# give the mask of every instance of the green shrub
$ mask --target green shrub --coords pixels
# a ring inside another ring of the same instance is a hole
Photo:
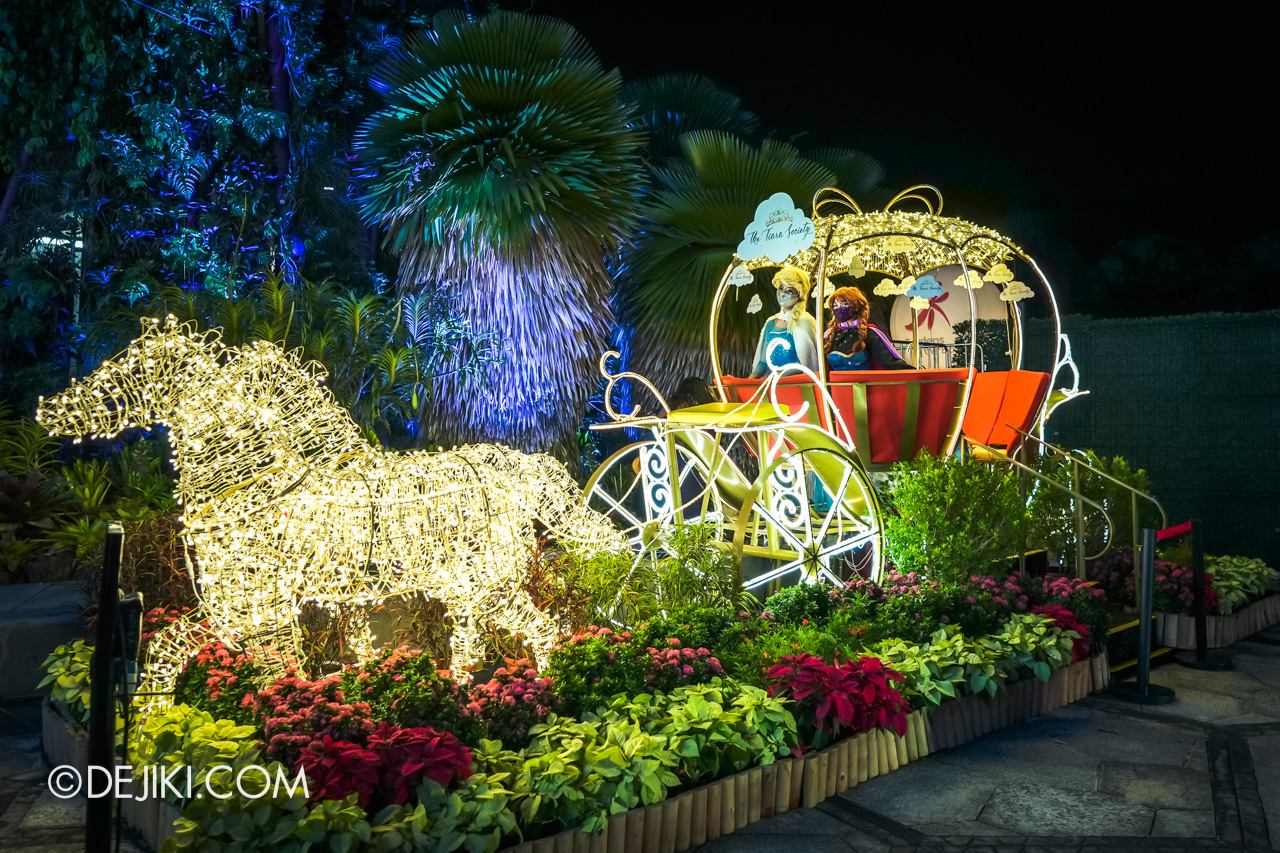
[[[1228,615],[1263,595],[1269,584],[1277,578],[1277,572],[1260,559],[1228,556],[1216,557],[1205,556],[1206,572],[1212,573],[1212,587],[1219,594],[1218,609],[1221,614]]]
[[[589,602],[583,609],[583,615],[595,623],[637,625],[692,608],[713,608],[733,611],[755,608],[755,598],[741,590],[731,555],[719,542],[719,529],[712,524],[684,524],[655,530],[640,556],[629,549],[584,555],[566,551],[559,562],[572,579],[571,587],[584,593]]]
[[[785,588],[771,596],[765,601],[764,608],[780,625],[799,625],[806,621],[824,623],[841,605],[841,590],[823,582],[815,584],[801,584]]]
[[[849,632],[842,620],[836,627],[815,624],[777,627],[762,632],[748,643],[743,644],[736,655],[728,663],[722,661],[731,677],[744,683],[760,686],[767,684],[765,674],[779,659],[800,654],[812,655],[828,662],[847,657],[861,645],[860,637]]]
[[[71,643],[58,646],[40,666],[47,673],[38,686],[51,688],[50,700],[63,708],[70,717],[87,725],[89,717],[90,695],[90,669],[93,647],[86,646],[82,638]]]
[[[239,725],[229,720],[218,720],[205,711],[179,703],[166,710],[149,715],[139,730],[131,759],[137,766],[158,766],[165,769],[184,766],[192,767],[195,786],[203,785],[205,776],[210,768],[232,764],[241,758],[259,760],[260,752],[256,738],[257,728],[252,725]]]
[[[989,572],[992,561],[1017,554],[1021,547],[1025,512],[1015,477],[1006,468],[944,456],[935,457],[923,450],[911,463],[895,463],[890,479],[890,492],[894,510],[885,517],[886,550],[895,567],[903,574],[914,571],[943,582],[955,582]]]
[[[441,851],[464,850],[468,853],[492,853],[498,849],[503,837],[516,831],[515,816],[508,806],[512,793],[502,786],[499,778],[476,774],[468,779],[462,788],[451,792],[429,779],[417,788],[417,805],[390,805],[373,817],[370,844],[374,850],[392,853],[420,853],[424,851]]]
[[[464,743],[474,743],[484,734],[484,726],[468,709],[470,698],[466,688],[438,673],[433,658],[420,652],[402,647],[394,649],[383,648],[371,659],[346,668],[340,678],[339,687],[347,703],[366,702],[374,719],[407,728],[426,726],[453,734]]]
[[[176,853],[189,850],[198,853],[241,853],[245,851],[270,850],[282,853],[305,853],[313,849],[334,853],[353,853],[370,838],[370,826],[353,793],[343,801],[323,801],[309,806],[301,784],[291,788],[275,783],[282,776],[291,784],[297,781],[297,774],[290,775],[278,761],[261,765],[270,776],[269,785],[256,770],[241,771],[260,764],[261,756],[242,754],[225,766],[213,769],[208,776],[209,787],[216,792],[232,792],[232,796],[224,798],[205,795],[188,801],[175,825],[175,835],[165,841],[161,853]],[[240,785],[250,796],[241,796],[236,787],[237,776]]]
[[[1016,680],[1028,674],[1042,681],[1047,681],[1053,672],[1070,664],[1073,659],[1074,641],[1080,637],[1075,631],[1063,631],[1055,626],[1052,619],[1033,614],[1015,614],[1010,617],[1003,633],[988,638],[999,645],[999,660],[1007,675]]]
[[[634,642],[629,632],[618,634],[611,629],[592,626],[587,632],[573,635],[551,650],[543,675],[553,678],[562,713],[574,717],[596,709],[616,694],[621,693],[631,697],[644,692],[647,685],[648,657]]]
[[[634,645],[640,648],[656,646],[671,637],[678,637],[685,646],[693,648],[708,648],[720,653],[731,649],[741,642],[742,633],[736,629],[742,620],[731,609],[703,606],[694,606],[675,610],[665,617],[656,617],[641,624],[632,631]]]
[[[1123,486],[1082,467],[1078,484],[1075,480],[1073,464],[1069,458],[1047,454],[1031,459],[1030,464],[1042,473],[1074,489],[1103,506],[1112,524],[1109,543],[1110,549],[1133,545],[1132,518],[1132,493]],[[1028,546],[1044,548],[1068,565],[1074,561],[1075,524],[1071,496],[1059,489],[1043,486],[1036,489],[1028,507]],[[1149,495],[1151,490],[1145,470],[1133,467],[1124,457],[1100,457],[1092,451],[1082,451],[1082,461]],[[1084,512],[1084,528],[1087,554],[1099,551],[1107,534],[1103,516],[1086,505]],[[1159,528],[1161,519],[1158,509],[1149,500],[1138,498],[1139,527]]]
[[[601,717],[610,731],[624,729],[632,725],[666,740],[666,748],[679,757],[679,774],[689,781],[714,779],[760,764],[772,764],[779,756],[788,754],[796,742],[796,722],[782,702],[772,698],[761,688],[715,678],[711,683],[678,688],[670,693],[638,696],[632,701],[617,696]]]

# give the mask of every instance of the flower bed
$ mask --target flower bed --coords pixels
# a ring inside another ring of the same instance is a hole
[[[952,585],[890,572],[881,583],[797,587],[771,597],[759,613],[692,607],[640,623],[628,631],[590,627],[563,638],[542,671],[515,659],[473,684],[451,680],[426,654],[406,648],[384,649],[371,659],[319,678],[293,669],[263,685],[260,663],[213,641],[191,660],[177,683],[176,705],[148,717],[129,740],[129,764],[193,767],[196,786],[254,764],[308,778],[308,794],[127,804],[125,814],[147,839],[163,840],[165,852],[327,840],[334,850],[436,850],[460,844],[471,850],[631,850],[686,849],[779,811],[816,804],[835,792],[981,734],[1072,700],[1092,688],[1091,638],[1106,630],[1100,590],[1069,579],[974,578]],[[78,719],[87,711],[87,649],[62,646],[49,660],[55,699]],[[154,613],[149,625],[173,618]]]
[[[1280,595],[1268,587],[1279,579],[1276,572],[1260,560],[1238,557],[1206,557],[1206,641],[1209,648],[1225,647],[1280,622]],[[1155,585],[1152,591],[1155,626],[1154,642],[1177,649],[1194,649],[1196,645],[1194,609],[1193,571],[1184,565],[1190,558],[1189,549],[1183,548],[1155,561]],[[1134,596],[1134,568],[1131,550],[1127,548],[1091,566],[1091,576],[1102,585],[1113,602],[1123,603],[1128,611],[1137,611]]]

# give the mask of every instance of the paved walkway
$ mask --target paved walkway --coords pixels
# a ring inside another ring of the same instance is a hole
[[[1280,848],[1280,630],[1279,626],[1229,649],[1236,669],[1226,672],[1201,672],[1170,665],[1154,670],[1153,681],[1176,689],[1178,701],[1166,706],[1139,707],[1097,696],[941,753],[855,788],[820,805],[766,820],[701,847],[699,853],[849,853],[906,853],[944,851],[1091,853],[1095,851],[1217,849],[1262,851]],[[83,802],[56,800],[44,786],[47,769],[41,760],[38,705],[0,709],[0,852],[71,853],[82,849]],[[141,849],[126,836],[121,849],[135,853]]]
[[[817,853],[913,853],[917,851],[1045,851],[1083,853],[1097,851],[1217,849],[1238,850],[1280,850],[1280,626],[1230,648],[1235,670],[1223,672],[1196,671],[1172,664],[1153,670],[1152,682],[1174,688],[1178,700],[1166,706],[1135,706],[1099,695],[925,759],[841,794],[812,809],[804,809],[763,821],[703,846],[699,853],[765,853],[769,851],[813,851]]]

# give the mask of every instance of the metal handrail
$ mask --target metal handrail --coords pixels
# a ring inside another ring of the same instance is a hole
[[[1038,471],[1010,456],[1000,449],[992,447],[967,436],[962,436],[969,445],[977,447],[997,458],[1068,494],[1077,501],[1076,530],[1077,576],[1083,578],[1083,561],[1096,559],[1106,553],[1110,546],[1114,524],[1103,506],[1072,488]],[[1094,555],[1083,555],[1083,512],[1081,503],[1090,505],[1100,512],[1106,521],[1106,541],[1101,551]]]
[[[1168,528],[1169,523],[1166,511],[1160,502],[1152,495],[1145,493],[1088,463],[1080,450],[1068,450],[1052,444],[1019,428],[1009,427],[1028,440],[1032,440],[1072,461],[1074,481],[1079,482],[1079,470],[1082,466],[1106,479],[1119,485],[1130,492],[1132,536],[1135,566],[1141,565],[1143,545],[1140,536],[1140,526],[1138,512],[1138,498],[1140,497],[1153,503],[1161,515],[1161,529]],[[1141,576],[1135,571],[1135,580],[1137,600],[1142,600]],[[1110,544],[1100,554],[1105,554]]]
[[[1077,465],[1082,466],[1119,485],[1131,492],[1131,499],[1135,508],[1133,520],[1135,546],[1139,539],[1139,530],[1136,509],[1136,500],[1140,497],[1153,503],[1159,511],[1162,519],[1161,528],[1167,528],[1169,524],[1166,512],[1158,500],[1152,496],[1089,464],[1082,456],[1083,452],[1078,450],[1068,450],[1052,444],[1023,430],[1010,426],[1010,428],[1024,437],[1052,450],[1065,457],[1069,457]]]

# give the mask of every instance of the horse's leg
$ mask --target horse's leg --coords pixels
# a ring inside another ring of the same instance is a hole
[[[470,681],[475,664],[483,662],[485,648],[481,631],[481,617],[472,598],[462,601],[446,599],[447,616],[452,616],[453,626],[450,667],[455,679],[461,682]]]
[[[371,659],[375,653],[374,639],[369,619],[369,613],[366,608],[358,616],[353,618],[349,626],[348,639],[352,653],[362,662]]]
[[[186,665],[213,636],[209,628],[201,623],[202,616],[196,611],[191,611],[172,624],[160,630],[148,641],[143,673],[145,678],[141,688],[140,709],[143,716],[166,710],[174,705],[174,694],[177,678]]]
[[[513,594],[508,590],[499,590],[488,595],[482,603],[485,621],[492,627],[499,627],[514,635],[519,635],[530,652],[536,667],[540,668],[546,664],[548,654],[559,633],[554,620],[535,606],[530,598],[521,591]]]

